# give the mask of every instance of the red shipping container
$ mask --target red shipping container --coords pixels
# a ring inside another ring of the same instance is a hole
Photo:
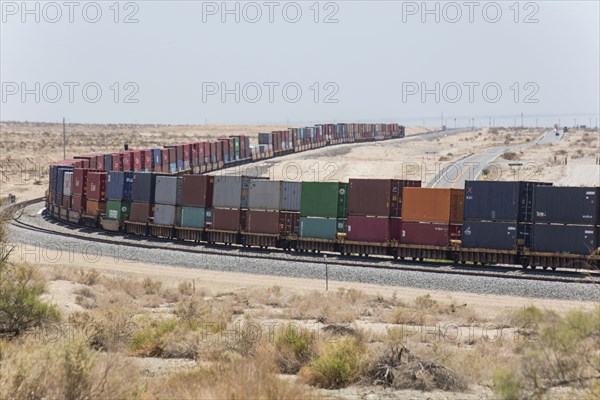
[[[283,212],[259,210],[249,210],[247,213],[247,223],[246,230],[251,233],[268,234],[298,234],[299,230],[299,226],[300,214],[296,212]]]
[[[205,146],[204,142],[201,142],[197,144],[198,150],[198,165],[202,165],[206,164],[205,157]]]
[[[87,199],[85,195],[81,195],[75,194],[71,197],[71,205],[70,209],[76,212],[84,212],[86,211],[86,207]]]
[[[89,200],[104,201],[106,192],[106,172],[92,172],[88,172],[87,185],[87,199]]]
[[[133,156],[133,171],[142,171],[144,168],[144,156],[145,152],[142,150],[136,150],[132,152]]]
[[[169,157],[170,163],[177,163],[178,158],[177,155],[177,148],[173,146],[172,146],[170,147],[169,148]]]
[[[105,170],[104,155],[105,154],[100,154],[96,156],[96,169],[101,170]]]
[[[133,202],[131,204],[130,214],[128,219],[133,222],[144,223],[148,222],[149,218],[153,216],[154,208],[151,203]]]
[[[111,170],[114,171],[123,171],[123,162],[122,160],[123,158],[121,153],[113,153],[111,154],[112,162],[112,166]]]
[[[228,209],[214,208],[212,218],[212,228],[217,230],[232,231],[240,231],[242,224],[242,212],[238,209]]]
[[[165,166],[167,167],[167,173],[168,171],[168,167],[170,159],[169,154],[169,150],[168,148],[164,148],[160,150],[161,154],[161,159],[162,161],[163,171]]]
[[[403,222],[398,219],[394,218],[392,224],[392,239],[404,244],[439,246],[448,246],[451,240],[461,240],[462,225],[454,225],[427,223],[411,222]]]
[[[143,168],[146,171],[152,171],[153,165],[153,158],[152,151],[151,149],[147,149],[145,151],[144,149],[144,154],[143,161],[144,159]]]
[[[123,167],[123,171],[133,171],[134,165],[134,152],[132,151],[126,151],[121,153],[123,158],[122,161]]]
[[[371,242],[381,243],[389,241],[390,235],[390,219],[386,217],[349,216],[348,220],[347,239],[352,241]]]
[[[183,179],[182,200],[183,206],[190,206],[207,208],[212,207],[214,184],[214,176],[204,175],[184,175]]]
[[[205,163],[211,163],[211,157],[213,148],[210,142],[204,142],[204,149]]]
[[[176,157],[177,162],[185,160],[184,159],[184,145],[179,144],[181,145],[175,145]]]
[[[192,162],[192,158],[191,156],[192,152],[191,148],[191,144],[187,143],[189,144],[186,144],[182,145],[183,151],[183,161],[186,162],[190,163]]]
[[[65,209],[69,209],[71,205],[71,196],[62,195],[62,202],[61,207]]]
[[[219,141],[215,143],[216,159],[217,162],[223,161],[223,143],[220,141]]]
[[[73,194],[81,195],[86,194],[88,169],[76,168],[73,170],[72,189]]]

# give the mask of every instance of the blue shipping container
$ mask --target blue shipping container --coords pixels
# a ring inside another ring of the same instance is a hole
[[[158,166],[162,164],[161,152],[160,149],[152,149],[152,153],[153,159],[152,167],[154,167]]]
[[[131,201],[131,194],[133,178],[133,172],[110,171],[107,176],[106,191],[106,196],[108,200]]]
[[[107,171],[107,172],[112,170],[112,155],[110,154],[105,154],[104,157],[104,170]]]
[[[184,168],[184,164],[183,160],[178,160],[176,164],[177,165],[177,169],[180,171],[182,171]]]

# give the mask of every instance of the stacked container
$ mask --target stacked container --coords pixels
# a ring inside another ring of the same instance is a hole
[[[499,250],[512,250],[524,247],[530,248],[534,201],[534,189],[538,186],[547,186],[552,184],[533,182],[466,181],[464,196],[464,221],[462,235],[462,246],[466,248],[483,248]]]
[[[89,215],[95,216],[106,211],[106,182],[107,172],[89,171],[87,175],[87,191],[86,214]]]
[[[336,182],[302,182],[301,195],[300,220],[300,236],[310,238],[327,239],[331,240],[336,238],[338,234],[345,234],[347,225],[348,201],[348,184]]]
[[[251,233],[270,234],[297,235],[299,232],[299,216],[302,184],[298,182],[272,181],[265,180],[251,180],[249,188],[247,224],[246,230]]]
[[[532,249],[537,252],[560,253],[565,253],[587,255],[592,254],[600,245],[600,189],[596,187],[563,187],[541,186],[535,188],[534,207],[534,218]]]
[[[132,176],[131,199],[131,206],[129,218],[130,221],[141,223],[148,223],[149,218],[153,216],[156,178],[159,176],[165,176],[154,173],[140,172],[134,172]]]
[[[404,187],[402,198],[402,219],[392,219],[391,234],[392,239],[404,244],[439,246],[448,246],[451,240],[461,240],[464,204],[464,189],[443,189]]]
[[[72,188],[71,205],[70,209],[79,213],[84,213],[86,209],[87,203],[86,193],[87,185],[87,181],[88,169],[80,168],[75,168],[73,171]]]
[[[183,180],[182,203],[181,226],[186,228],[203,229],[212,219],[212,211],[214,184],[215,177],[204,175],[184,175]]]
[[[421,181],[382,179],[350,179],[349,188],[349,197],[348,202],[349,206],[348,229],[347,240],[366,242],[374,242],[383,243],[392,239],[392,231],[400,233],[400,228],[402,213],[402,204],[403,188],[408,187],[421,187]]]
[[[157,176],[155,186],[155,208],[153,218],[153,223],[157,225],[163,225],[168,226],[181,225],[181,209],[183,189],[183,177],[171,176]]]
[[[72,188],[73,172],[71,171],[65,171],[64,174],[63,180],[62,203],[62,208],[67,209],[71,209],[71,204]]]
[[[249,204],[249,187],[252,179],[262,179],[246,176],[223,175],[215,177],[213,199],[212,228],[214,229],[228,231],[246,231],[246,224],[247,211]]]
[[[133,178],[133,172],[112,171],[107,174],[106,195],[107,200],[106,209],[106,218],[113,220],[122,220],[130,215],[131,205],[131,194]]]

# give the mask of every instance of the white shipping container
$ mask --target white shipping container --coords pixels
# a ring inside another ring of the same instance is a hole
[[[72,182],[73,172],[64,172],[63,191],[63,195],[67,196],[71,196],[72,192]]]

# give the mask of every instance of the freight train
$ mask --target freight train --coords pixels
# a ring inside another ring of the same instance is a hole
[[[222,167],[311,148],[363,140],[382,140],[404,136],[403,128],[394,124],[335,124],[259,135],[259,146],[249,147],[247,137],[224,138],[205,146],[205,142],[112,154],[110,170],[99,168],[98,162],[107,155],[88,155],[52,165],[46,207],[51,217],[76,224],[139,235],[208,243],[312,252],[330,252],[367,257],[371,255],[389,256],[395,259],[446,260],[460,263],[521,265],[525,267],[592,269],[600,267],[599,241],[600,237],[600,188],[555,187],[548,183],[467,181],[464,189],[437,189],[421,187],[421,181],[388,179],[351,179],[347,182],[288,182],[248,176],[208,175],[204,172]],[[146,153],[155,161],[146,164]]]

